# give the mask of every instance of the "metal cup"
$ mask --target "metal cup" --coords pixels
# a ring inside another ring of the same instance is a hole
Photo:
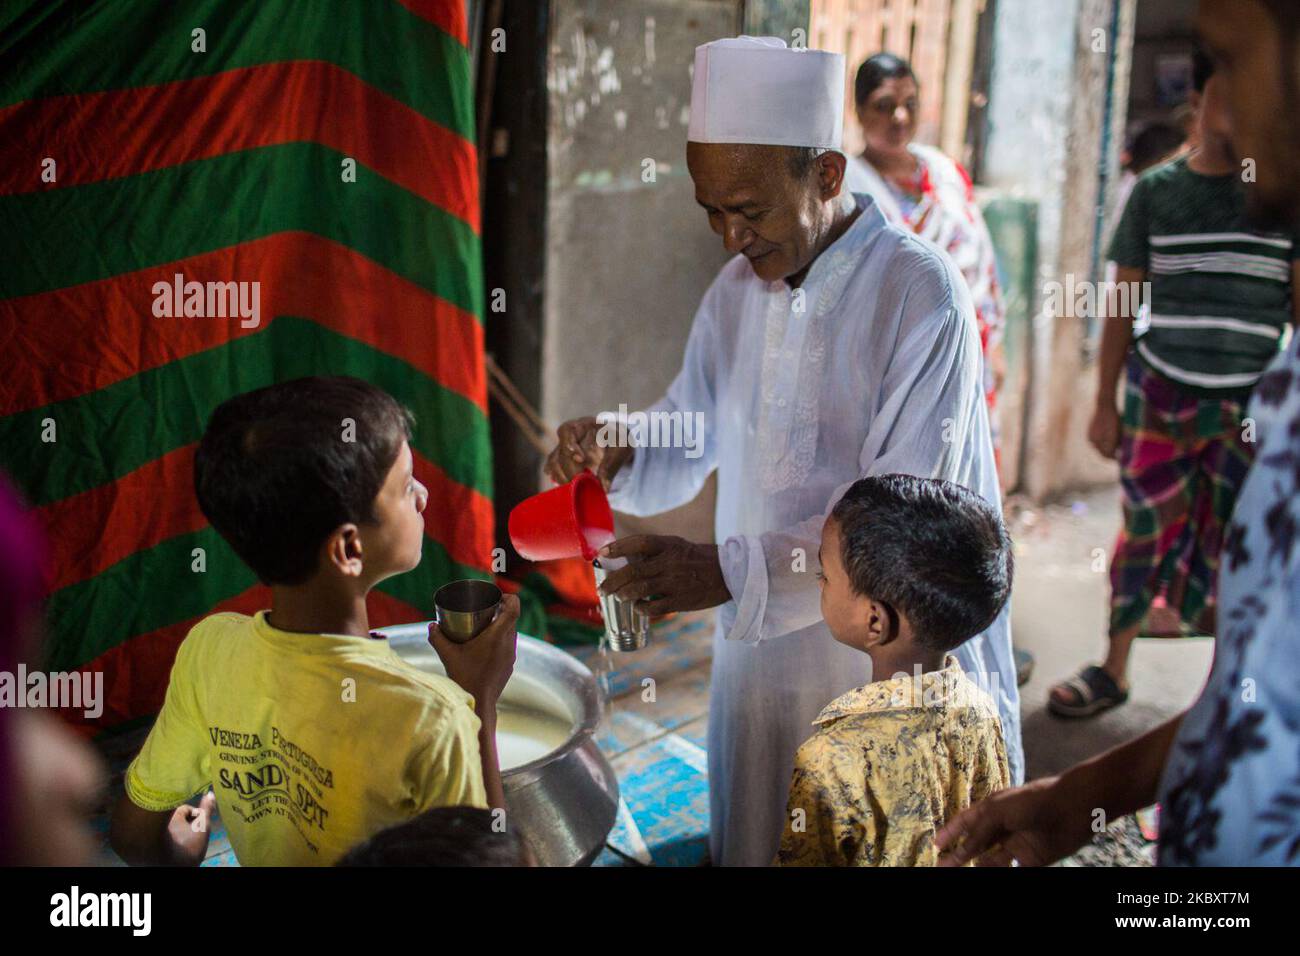
[[[502,591],[492,583],[479,579],[463,579],[446,584],[435,593],[436,620],[442,634],[455,643],[466,643],[482,632],[495,617],[502,599]]]
[[[635,651],[645,647],[648,641],[649,615],[637,608],[635,601],[625,601],[612,595],[603,595],[598,592],[601,612],[605,626],[605,640],[611,649],[618,652]],[[598,560],[593,562],[597,589],[605,579],[608,572]]]

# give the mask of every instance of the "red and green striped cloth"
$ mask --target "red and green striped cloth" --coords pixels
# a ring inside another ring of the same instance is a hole
[[[370,600],[374,625],[430,617],[434,588],[452,577],[490,576],[493,528],[473,102],[464,0],[108,0],[94,4],[41,0],[6,4],[0,15],[0,266],[0,465],[21,487],[49,530],[53,554],[47,621],[47,669],[104,671],[106,710],[91,730],[127,725],[158,710],[175,649],[193,623],[215,610],[266,607],[268,594],[200,515],[192,490],[192,453],[212,408],[232,394],[306,374],[350,374],[382,386],[415,412],[415,473],[430,490],[424,558],[418,570],[383,583]],[[155,318],[153,286],[180,273],[187,281],[260,282],[261,325],[243,329],[238,318]],[[356,160],[355,182],[343,181],[344,159]],[[203,29],[206,52],[193,51],[195,29]],[[206,571],[192,569],[198,548],[206,554]],[[55,182],[43,179],[53,159]]]

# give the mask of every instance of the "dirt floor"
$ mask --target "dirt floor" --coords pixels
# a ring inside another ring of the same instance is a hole
[[[1016,645],[1033,653],[1037,662],[1031,680],[1020,689],[1028,777],[1049,775],[1138,735],[1186,708],[1197,696],[1211,665],[1213,645],[1209,638],[1142,638],[1135,643],[1130,670],[1131,696],[1127,704],[1095,718],[1073,721],[1056,718],[1045,707],[1050,685],[1073,674],[1084,663],[1100,662],[1104,653],[1108,590],[1105,570],[1120,520],[1118,490],[1106,487],[1042,508],[1008,504],[1008,515],[1016,545],[1016,577],[1013,593],[1013,634]],[[1154,848],[1143,839],[1133,818],[1125,818],[1071,862],[1078,865],[1142,865],[1151,862]]]

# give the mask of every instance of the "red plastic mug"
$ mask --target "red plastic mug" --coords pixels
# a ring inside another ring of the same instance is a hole
[[[567,483],[525,499],[512,510],[508,520],[508,531],[516,551],[527,560],[540,561],[579,557],[589,561],[595,558],[600,548],[614,539],[613,516],[602,483],[589,471],[584,471]]]

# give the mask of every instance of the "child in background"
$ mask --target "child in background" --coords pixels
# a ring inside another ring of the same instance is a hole
[[[1048,709],[1062,718],[1088,718],[1124,703],[1129,699],[1128,665],[1133,645],[1140,633],[1218,634],[1218,581],[1236,498],[1255,459],[1255,428],[1246,411],[1254,387],[1277,356],[1287,326],[1300,320],[1300,300],[1292,282],[1300,272],[1300,228],[1262,232],[1249,221],[1243,166],[1225,132],[1211,121],[1206,104],[1221,94],[1212,59],[1199,50],[1193,57],[1193,96],[1199,130],[1196,149],[1145,173],[1135,185],[1108,249],[1120,289],[1141,290],[1147,314],[1138,324],[1138,294],[1107,296],[1098,363],[1098,390],[1087,437],[1102,456],[1119,460],[1123,521],[1110,563],[1111,596],[1105,657],[1051,688]],[[1117,388],[1123,380],[1123,401],[1117,401]]]
[[[814,723],[819,729],[797,751],[777,866],[904,866],[936,864],[935,833],[949,817],[1010,783],[1000,719],[991,697],[966,676],[950,652],[991,625],[1008,599],[1013,571],[1009,539],[996,509],[974,493],[953,483],[891,474],[857,481],[836,505],[824,527],[819,557],[822,613],[834,639],[871,657],[873,677],[883,677],[831,701]]]
[[[336,865],[348,867],[427,866],[468,866],[501,867],[527,866],[530,862],[523,843],[514,831],[497,827],[498,815],[491,811],[473,807],[441,807],[428,811],[409,821],[388,828],[347,853]]]
[[[447,678],[417,670],[397,657],[387,641],[369,632],[365,595],[380,581],[416,567],[421,557],[426,489],[413,477],[409,414],[385,392],[356,379],[323,376],[281,383],[230,399],[215,410],[195,457],[195,485],[200,507],[213,526],[272,591],[272,609],[255,614],[215,613],[194,626],[177,653],[162,711],[125,778],[126,792],[113,815],[110,842],[127,863],[200,863],[207,846],[203,819],[214,803],[210,794],[197,812],[184,803],[210,787],[240,864],[327,865],[382,829],[440,805],[505,806],[495,748],[496,701],[513,668],[518,600],[507,596],[496,620],[471,643],[456,645],[431,628],[431,642],[446,666]]]

